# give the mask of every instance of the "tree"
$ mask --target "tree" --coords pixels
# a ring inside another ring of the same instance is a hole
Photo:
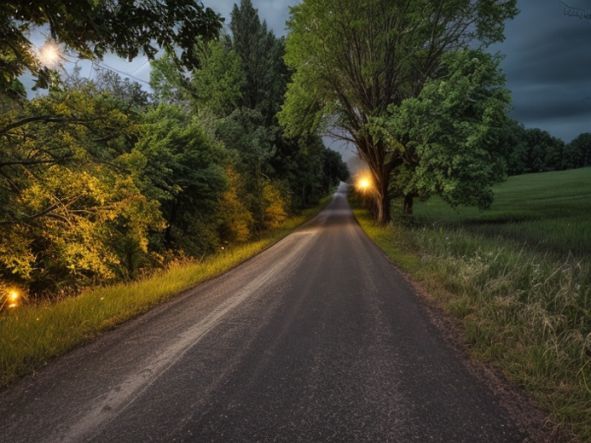
[[[93,84],[87,83],[78,88],[56,91],[27,103],[23,107],[3,116],[0,127],[0,279],[26,284],[36,293],[120,278],[134,276],[142,261],[147,260],[150,233],[163,229],[158,202],[143,195],[136,180],[139,171],[130,155],[135,128],[133,116],[123,112],[125,108],[119,100],[107,93],[99,92]]]
[[[567,152],[566,154],[569,167],[574,168],[579,168],[589,166],[591,166],[591,133],[583,133],[570,142],[570,143],[567,147]]]
[[[217,205],[227,185],[224,165],[227,154],[223,146],[215,140],[211,139],[201,126],[197,118],[185,112],[181,107],[174,105],[160,105],[146,114],[143,126],[143,133],[135,148],[145,159],[145,165],[143,171],[143,190],[149,197],[160,202],[163,215],[167,223],[164,238],[164,247],[180,249],[189,255],[198,255],[211,251],[218,242],[215,219]]]
[[[506,167],[505,156],[501,149],[509,102],[509,92],[504,87],[504,79],[498,69],[498,60],[483,52],[471,50],[460,50],[444,54],[441,66],[442,73],[441,78],[427,81],[417,97],[404,100],[400,105],[390,105],[386,118],[374,118],[370,129],[375,140],[382,140],[389,146],[404,145],[400,150],[400,163],[393,168],[394,179],[390,189],[396,194],[404,197],[404,213],[411,216],[415,197],[427,198],[435,193],[452,205],[474,205],[484,209],[492,203],[493,195],[491,186],[504,176]]]
[[[333,126],[339,128],[340,137],[355,144],[361,158],[368,162],[376,188],[374,193],[379,222],[386,223],[390,217],[390,174],[403,162],[404,140],[398,140],[388,145],[369,130],[371,119],[386,116],[390,105],[401,105],[404,100],[417,97],[429,81],[439,78],[442,74],[443,55],[473,45],[478,41],[483,46],[503,39],[504,21],[516,14],[515,1],[498,2],[487,0],[421,0],[412,2],[395,0],[305,0],[292,9],[286,48],[286,63],[296,71],[289,86],[285,103],[279,118],[290,136]]]
[[[263,124],[263,117],[258,111],[246,108],[239,108],[218,122],[217,136],[229,150],[236,154],[234,161],[235,169],[244,179],[246,205],[254,218],[254,230],[264,229],[264,204],[262,196],[265,178],[273,174],[269,161],[273,156],[275,150],[273,132]]]
[[[239,107],[243,98],[243,89],[245,82],[245,76],[239,56],[231,47],[229,42],[224,38],[206,45],[202,59],[202,66],[194,72],[191,82],[191,86],[194,93],[194,101],[198,108],[204,106],[219,117],[226,117]]]
[[[282,40],[277,39],[267,27],[266,23],[261,21],[257,11],[253,6],[251,0],[241,0],[240,6],[234,5],[231,17],[232,42],[233,48],[240,58],[245,76],[245,80],[242,87],[242,106],[257,110],[263,115],[266,125],[270,126],[275,123],[275,115],[279,111],[286,85],[288,73],[282,59],[284,50]]]
[[[201,38],[208,40],[216,36],[221,28],[221,18],[212,10],[193,0],[157,0],[146,2],[135,2],[120,0],[47,0],[35,1],[19,0],[0,4],[0,33],[3,37],[0,43],[0,91],[12,95],[19,94],[18,77],[27,70],[37,77],[37,86],[47,87],[50,77],[50,70],[38,61],[27,35],[33,27],[48,25],[52,39],[76,52],[83,58],[100,58],[109,51],[123,57],[133,59],[141,52],[153,59],[161,47],[174,54],[179,65],[191,69],[199,65],[195,42]],[[180,49],[178,58],[173,50]]]
[[[540,172],[552,170],[557,170],[562,168],[561,161],[562,154],[564,147],[564,142],[552,136],[546,131],[536,128],[530,128],[525,130],[525,137],[526,149],[523,153],[522,160],[524,167],[524,172]]]

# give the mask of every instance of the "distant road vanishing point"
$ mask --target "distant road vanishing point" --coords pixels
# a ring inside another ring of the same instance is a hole
[[[404,279],[356,224],[346,198],[346,185],[341,185],[329,206],[312,221],[261,254],[229,272],[190,291],[53,362],[37,374],[24,379],[0,392],[0,440],[4,442],[55,441],[143,442],[150,441],[387,441],[506,442],[521,441],[526,437],[484,382],[470,371],[461,355],[443,339],[441,332],[431,322],[426,308]]]

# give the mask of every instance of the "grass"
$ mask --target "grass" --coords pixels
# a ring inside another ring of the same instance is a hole
[[[289,219],[280,227],[259,240],[236,246],[199,262],[189,262],[173,264],[167,269],[137,281],[89,289],[74,297],[67,297],[58,301],[27,305],[9,314],[0,315],[0,387],[43,366],[51,359],[95,338],[98,334],[138,315],[186,290],[223,273],[250,258],[284,237],[318,213],[330,201],[328,196],[317,206]]]
[[[450,227],[461,227],[472,232],[484,234],[490,237],[499,236],[519,242],[546,252],[556,252],[560,254],[571,252],[577,255],[591,255],[591,167],[574,170],[523,175],[514,177],[496,187],[494,203],[489,210],[481,211],[475,208],[461,208],[454,210],[439,198],[433,198],[426,202],[417,204],[415,216],[419,224],[443,225]]]
[[[478,358],[497,366],[512,380],[526,389],[542,408],[549,412],[552,423],[564,433],[585,441],[591,441],[591,261],[590,224],[591,204],[591,169],[526,175],[511,178],[495,189],[497,199],[489,212],[467,209],[455,211],[436,199],[416,205],[417,222],[410,227],[399,220],[386,227],[374,225],[366,211],[355,210],[362,227],[393,261],[425,287],[460,324],[472,353]]]

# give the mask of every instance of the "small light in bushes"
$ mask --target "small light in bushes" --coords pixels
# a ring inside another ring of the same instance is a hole
[[[13,309],[18,307],[19,306],[21,302],[22,296],[21,292],[17,289],[13,288],[8,290],[6,298],[7,298],[7,306],[9,309]]]

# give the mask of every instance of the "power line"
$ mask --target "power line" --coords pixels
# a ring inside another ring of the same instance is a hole
[[[126,72],[110,66],[105,64],[106,63],[100,63],[96,61],[93,61],[92,64],[119,74],[130,78],[138,82],[140,82],[150,86],[149,82],[142,79]]]

